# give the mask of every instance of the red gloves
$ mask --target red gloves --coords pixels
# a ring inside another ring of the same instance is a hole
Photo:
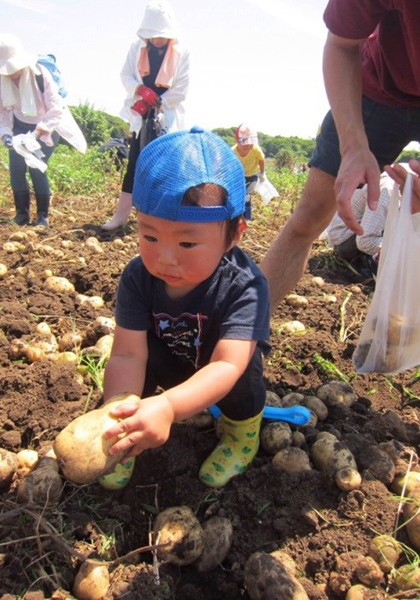
[[[158,94],[150,88],[144,85],[139,85],[136,91],[136,94],[142,97],[145,102],[151,107],[156,106],[154,105],[160,104],[160,98]]]
[[[135,102],[131,109],[138,113],[143,117],[147,114],[150,108],[150,106],[143,100],[139,100]]]

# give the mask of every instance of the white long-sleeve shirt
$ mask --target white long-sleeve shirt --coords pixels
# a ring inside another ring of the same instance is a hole
[[[49,71],[41,65],[37,65],[43,77],[44,89],[43,94],[37,87],[37,93],[35,94],[36,116],[29,116],[22,114],[21,107],[20,96],[12,107],[4,107],[0,99],[0,139],[4,134],[13,135],[13,116],[25,123],[39,125],[39,128],[51,133],[56,129],[63,116],[65,108],[63,100],[59,94],[57,85],[55,84]]]
[[[373,256],[380,250],[387,215],[391,192],[395,182],[387,175],[383,173],[380,184],[381,189],[377,209],[373,212],[367,205],[367,185],[355,191],[351,199],[351,206],[356,219],[360,223],[364,230],[364,234],[356,237],[356,245],[360,251]],[[340,216],[336,213],[327,229],[327,236],[330,246],[334,247],[349,239],[355,233],[349,229]]]
[[[189,73],[190,69],[189,56],[189,51],[178,42],[176,47],[180,53],[180,57],[176,72],[174,76],[172,87],[165,91],[161,97],[162,101],[161,107],[164,115],[164,124],[168,132],[183,129],[185,112],[184,102],[187,95],[189,84]],[[136,112],[131,110],[131,106],[141,97],[135,95],[136,90],[143,82],[138,70],[138,64],[141,50],[146,44],[141,38],[131,45],[124,64],[120,74],[122,82],[127,92],[127,97],[120,115],[129,122],[131,131],[138,133],[142,125],[142,117]]]

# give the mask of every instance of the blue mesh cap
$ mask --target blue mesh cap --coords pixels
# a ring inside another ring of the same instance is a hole
[[[228,220],[243,214],[245,210],[245,183],[243,167],[228,145],[217,135],[196,126],[188,131],[182,131],[166,134],[149,143],[141,152],[136,167],[135,178],[132,199],[133,205],[140,211],[146,214],[174,221],[204,223]],[[182,205],[184,194],[191,188],[206,183],[219,184],[226,192],[225,206],[188,206]]]

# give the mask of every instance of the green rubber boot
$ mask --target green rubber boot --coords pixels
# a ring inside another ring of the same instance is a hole
[[[117,463],[114,471],[107,475],[102,476],[98,480],[99,484],[106,489],[111,490],[118,490],[124,488],[129,482],[131,478],[134,468],[135,464],[135,457],[131,457],[127,462],[123,463]]]
[[[262,410],[260,414],[243,421],[235,421],[222,414],[221,419],[223,430],[223,434],[219,443],[214,450],[202,465],[199,474],[201,481],[209,487],[217,488],[222,487],[234,476],[244,472],[252,461],[258,451],[259,443],[259,434],[262,418]]]

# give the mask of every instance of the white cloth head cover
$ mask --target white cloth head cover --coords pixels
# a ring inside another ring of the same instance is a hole
[[[153,0],[147,5],[141,25],[137,33],[138,37],[146,40],[157,37],[161,37],[171,39],[178,39],[178,34],[176,20],[171,6],[165,0]]]
[[[11,75],[26,67],[36,68],[37,59],[36,55],[25,51],[21,43],[17,37],[11,34],[0,34],[0,75]]]

